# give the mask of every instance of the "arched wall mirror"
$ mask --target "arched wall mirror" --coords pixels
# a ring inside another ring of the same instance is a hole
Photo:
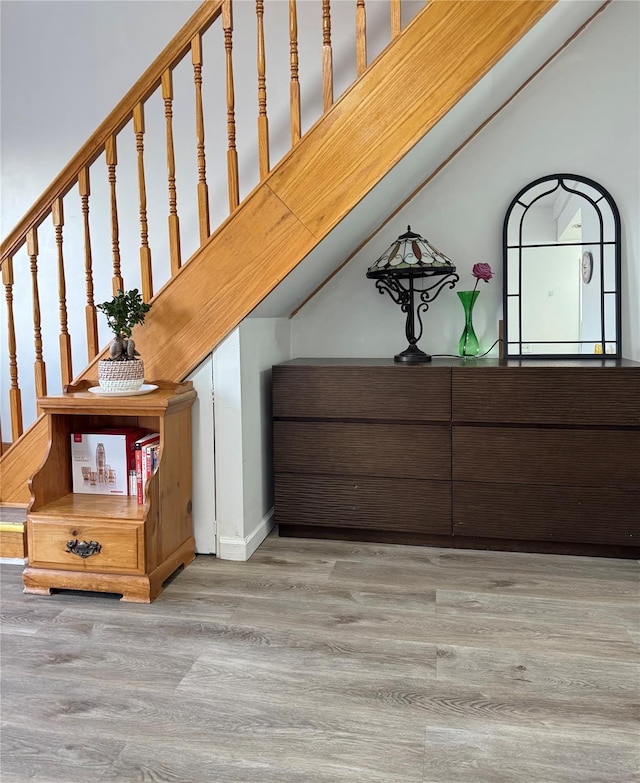
[[[618,209],[610,194],[596,182],[574,174],[555,174],[538,179],[526,186],[515,196],[506,213],[503,232],[505,356],[509,358],[558,358],[601,359],[603,353],[614,359],[621,357],[621,307],[620,284],[621,267],[620,220]]]

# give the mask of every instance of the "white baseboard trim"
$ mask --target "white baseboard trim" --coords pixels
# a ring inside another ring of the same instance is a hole
[[[27,558],[18,558],[0,557],[0,565],[19,565],[23,567],[27,565]]]
[[[271,508],[252,533],[243,538],[237,537],[226,537],[220,536],[218,539],[218,547],[219,551],[217,555],[220,559],[224,559],[240,561],[247,561],[272,530],[274,526],[273,518],[274,514],[273,508]]]

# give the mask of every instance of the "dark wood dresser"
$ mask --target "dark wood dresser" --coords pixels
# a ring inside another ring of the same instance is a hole
[[[386,359],[297,359],[273,367],[275,514],[280,534],[430,545],[636,557],[640,556],[640,364],[623,360],[595,362],[464,360],[435,360],[427,365],[405,366]]]

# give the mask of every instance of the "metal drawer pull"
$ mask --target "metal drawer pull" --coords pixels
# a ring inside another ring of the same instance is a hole
[[[79,542],[76,538],[67,542],[66,551],[70,553],[75,554],[83,558],[87,558],[102,551],[100,543],[93,541],[88,542],[84,541]]]

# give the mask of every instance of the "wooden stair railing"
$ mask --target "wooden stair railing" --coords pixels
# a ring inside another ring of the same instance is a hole
[[[491,0],[477,0],[473,3],[432,0],[323,118],[301,137],[294,150],[279,163],[154,298],[154,308],[135,338],[151,377],[182,379],[217,345],[366,194],[421,137],[553,6],[556,0],[522,0],[517,3],[496,3]],[[25,480],[43,457],[47,436],[39,421],[3,458],[3,501],[28,502]],[[227,79],[227,127],[233,126],[233,92]],[[91,365],[78,377],[95,379],[95,367]],[[393,110],[396,121],[389,124],[386,109]],[[260,240],[246,245],[252,235]]]
[[[139,222],[139,285],[145,302],[153,298],[154,288],[145,165],[145,106],[159,92],[164,110],[167,178],[168,240],[164,254],[169,258],[169,276],[175,275],[182,266],[182,245],[177,186],[173,72],[190,52],[193,71],[196,137],[194,161],[197,174],[198,247],[202,246],[211,234],[209,194],[206,165],[203,72],[204,33],[219,19],[224,37],[226,104],[219,109],[227,115],[227,182],[229,215],[240,205],[240,189],[236,136],[232,0],[204,0],[203,4],[84,145],[2,243],[1,260],[5,288],[8,349],[8,399],[12,438],[15,443],[25,429],[18,365],[13,305],[18,297],[24,305],[26,292],[15,289],[14,266],[21,261],[19,255],[26,246],[31,276],[31,296],[33,317],[34,383],[36,397],[61,388],[73,380],[73,367],[85,365],[84,356],[73,356],[67,305],[67,273],[65,269],[64,202],[77,186],[84,236],[84,271],[86,283],[85,330],[86,358],[91,362],[100,351],[95,303],[125,288],[126,270],[121,248],[121,234],[126,223]],[[42,324],[43,318],[39,282],[42,278],[42,263],[49,263],[48,252],[41,247],[40,233],[50,219],[55,232],[55,248],[58,262],[60,378],[48,379],[43,350]],[[96,290],[95,240],[92,235],[91,182],[105,177],[105,172],[95,165],[103,154],[106,166],[112,274],[110,291]],[[255,0],[258,114],[257,127],[257,147],[260,181],[264,180],[271,168],[270,155],[264,17],[269,11],[263,0]],[[297,0],[289,0],[288,29],[281,31],[290,51],[290,127],[292,147],[301,139],[301,108],[298,56]],[[120,203],[118,147],[126,142],[129,122],[135,139],[138,197],[137,214],[125,214]],[[333,87],[330,0],[318,0],[322,8],[322,29],[317,32],[322,41],[321,80],[325,113],[333,103]],[[366,69],[366,24],[364,0],[352,0],[358,27],[354,47],[357,53],[357,76]],[[390,38],[398,33],[400,0],[390,0]]]

